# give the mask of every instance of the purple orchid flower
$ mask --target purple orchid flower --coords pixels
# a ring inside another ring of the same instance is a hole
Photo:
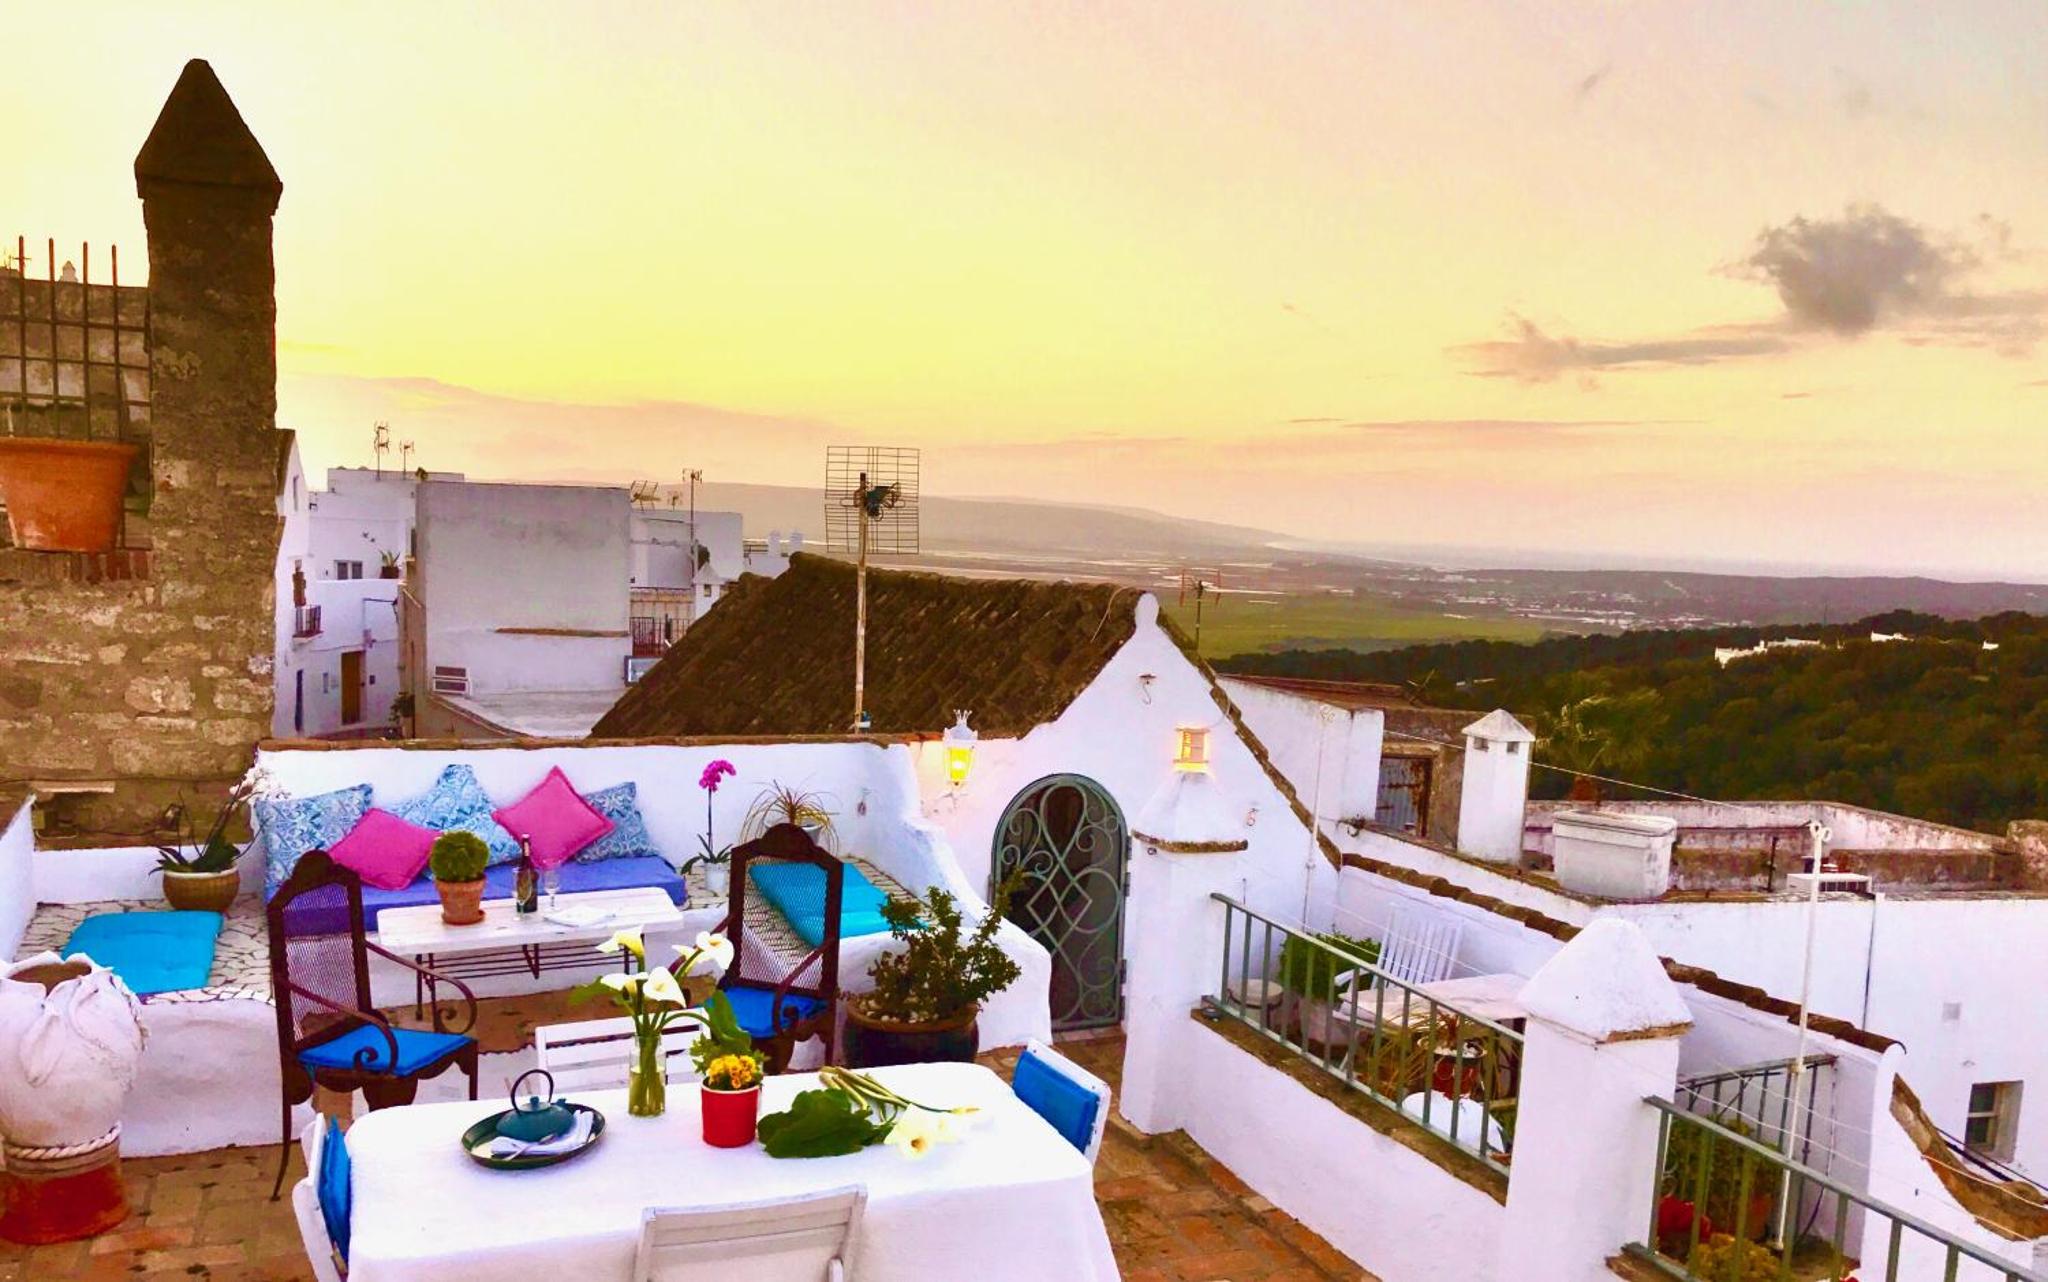
[[[715,759],[707,764],[700,776],[699,787],[708,792],[715,792],[723,778],[736,774],[735,768],[729,760]]]

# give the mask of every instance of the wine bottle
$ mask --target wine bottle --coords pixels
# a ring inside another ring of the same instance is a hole
[[[539,906],[539,874],[532,857],[530,836],[521,833],[518,837],[520,852],[514,884],[515,912],[520,915],[537,913]]]

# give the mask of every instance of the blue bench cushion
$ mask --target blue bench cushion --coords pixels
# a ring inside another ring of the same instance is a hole
[[[1019,1060],[1013,1076],[1013,1091],[1019,1099],[1048,1122],[1055,1130],[1085,1153],[1093,1137],[1093,1129],[1101,1101],[1093,1090],[1069,1076],[1028,1050]]]
[[[572,861],[559,867],[561,893],[652,887],[663,890],[678,907],[687,904],[687,887],[682,875],[660,856],[609,859],[593,863]],[[317,895],[296,900],[285,908],[286,933],[297,935],[339,934],[348,931],[347,903],[339,896]],[[390,891],[364,886],[366,930],[375,931],[380,910],[439,903],[439,893],[432,879],[424,876],[402,890]],[[517,865],[498,865],[487,868],[485,898],[510,898]]]
[[[827,870],[821,867],[799,863],[766,862],[748,867],[752,884],[788,921],[801,938],[815,948],[823,942]],[[857,866],[847,862],[842,886],[840,928],[841,939],[885,932],[889,928],[879,911],[888,896],[872,884]]]
[[[752,1037],[765,1038],[777,1032],[771,1021],[775,1005],[775,995],[772,990],[746,987],[734,987],[724,990],[732,1006],[736,1022]],[[791,993],[783,999],[780,1007],[784,1029],[810,1018],[823,1009],[824,1002],[816,998]]]
[[[420,1030],[396,1029],[397,1061],[395,1068],[390,1065],[391,1043],[382,1030],[371,1025],[361,1025],[338,1037],[301,1051],[298,1060],[309,1069],[352,1070],[396,1073],[399,1077],[410,1075],[449,1057],[473,1041],[469,1037]],[[355,1058],[367,1049],[369,1055],[361,1064]]]
[[[222,915],[213,911],[138,911],[94,914],[82,920],[63,949],[65,955],[83,953],[114,972],[137,996],[206,987],[212,969],[216,940],[222,926]]]

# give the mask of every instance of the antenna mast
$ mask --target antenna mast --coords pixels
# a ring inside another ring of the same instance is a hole
[[[919,549],[918,496],[920,455],[917,449],[867,446],[828,446],[826,497],[828,550],[854,553],[856,560],[856,610],[852,730],[865,734],[872,726],[865,705],[865,657],[867,626],[867,564],[870,555],[915,555]]]
[[[376,476],[381,480],[382,460],[390,449],[390,430],[387,422],[378,421],[373,424],[373,459]]]

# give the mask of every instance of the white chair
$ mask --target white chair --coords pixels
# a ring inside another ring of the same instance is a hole
[[[1023,1102],[1037,1112],[1079,1148],[1091,1164],[1097,1160],[1102,1144],[1111,1107],[1111,1089],[1105,1082],[1050,1046],[1035,1040],[1028,1042],[1018,1066],[1022,1071],[1025,1058],[1036,1058],[1044,1067],[1095,1097],[1095,1106],[1085,1145],[1081,1143],[1078,1134],[1069,1134],[1060,1110],[1049,1101],[1036,1097],[1027,1084],[1016,1084],[1013,1074],[1013,1090]]]
[[[327,1118],[317,1112],[299,1136],[308,1174],[293,1187],[291,1196],[293,1208],[305,1250],[316,1282],[342,1282],[345,1275],[326,1227],[319,1201],[317,1183],[327,1126]]]
[[[1403,905],[1394,910],[1381,943],[1376,970],[1413,988],[1449,979],[1453,974],[1463,926],[1453,917]],[[1356,994],[1359,1025],[1369,1028],[1374,1021],[1375,1000],[1369,995],[1378,977],[1363,967],[1337,972],[1332,1006],[1347,1020]],[[1390,1010],[1404,1001],[1405,994],[1392,988],[1383,1000]]]
[[[648,1209],[644,1216],[633,1280],[639,1282],[722,1282],[741,1276],[749,1282],[849,1282],[867,1195],[864,1187],[856,1186],[813,1194],[709,1209]]]
[[[537,1066],[550,1073],[559,1092],[624,1087],[637,1052],[631,1019],[623,1017],[537,1027],[534,1034]],[[695,1080],[695,1069],[686,1052],[702,1031],[691,1021],[677,1021],[664,1030],[662,1051],[666,1081]]]

